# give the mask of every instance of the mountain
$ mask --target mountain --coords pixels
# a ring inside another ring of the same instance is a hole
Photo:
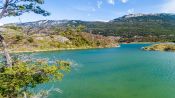
[[[6,26],[13,25],[24,27],[32,27],[33,28],[44,27],[59,26],[65,26],[69,24],[79,24],[83,23],[79,20],[39,20],[41,21],[30,22],[22,23],[18,23],[6,24]]]
[[[175,14],[168,13],[148,14],[142,14],[138,13],[140,14],[131,14],[120,17],[112,20],[108,22],[92,21],[71,20],[44,20],[33,22],[22,23],[10,24],[6,24],[8,25],[12,25],[24,27],[37,28],[51,28],[55,27],[60,28],[65,28],[69,26],[74,27],[78,27],[76,26],[82,25],[86,27],[85,31],[88,32],[90,32],[94,34],[99,34],[107,36],[119,36],[126,39],[127,38],[143,37],[147,37],[149,36],[153,38],[160,39],[170,40],[174,40],[175,32]]]
[[[175,14],[172,14],[162,13],[160,14],[132,14],[126,15],[122,17],[117,18],[110,22],[168,22],[175,21]]]

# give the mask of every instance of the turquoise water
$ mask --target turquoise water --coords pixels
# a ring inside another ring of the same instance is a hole
[[[171,52],[156,52],[144,51],[139,48],[144,46],[148,46],[150,44],[128,44],[123,46],[122,44],[120,48],[100,49],[81,50],[65,51],[45,52],[37,53],[35,57],[48,58],[51,60],[58,59],[65,59],[69,60],[73,62],[73,68],[71,72],[66,74],[64,78],[61,82],[55,82],[48,84],[60,88],[63,92],[62,94],[54,92],[50,93],[49,98],[175,98],[175,53]]]

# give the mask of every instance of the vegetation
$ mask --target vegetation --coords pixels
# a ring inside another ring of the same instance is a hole
[[[175,27],[174,29],[175,23],[175,15],[173,14],[167,14],[162,13],[158,14],[144,14],[140,16],[128,15],[126,15],[122,17],[117,18],[108,22],[96,22],[98,21],[92,22],[76,20],[68,20],[70,21],[63,20],[58,21],[59,24],[56,24],[52,25],[52,24],[57,22],[57,21],[49,20],[46,20],[27,23],[17,24],[15,25],[22,27],[31,27],[35,29],[37,29],[45,27],[51,28],[55,27],[59,28],[58,27],[63,29],[68,27],[69,26],[73,27],[77,27],[80,25],[84,26],[83,29],[84,32],[88,32],[94,34],[99,34],[105,36],[117,36],[121,38],[120,41],[121,42],[160,42],[175,41]],[[43,21],[43,24],[36,25],[39,23],[42,23]]]
[[[12,52],[19,52],[46,51],[53,50],[68,49],[87,48],[96,48],[111,47],[116,47],[119,39],[114,37],[106,37],[101,35],[97,35],[84,32],[83,31],[84,26],[79,26],[75,28],[73,27],[68,27],[64,29],[56,27],[48,29],[40,29],[40,31],[34,31],[37,29],[31,29],[31,31],[27,33],[25,28],[18,30],[6,27],[2,29],[4,29],[4,33],[1,34],[4,36],[5,40],[8,44],[8,49]],[[27,34],[30,33],[30,35]]]
[[[105,35],[111,35],[120,36],[126,38],[132,38],[136,36],[146,37],[150,36],[154,37],[154,36],[161,40],[168,40],[168,39],[170,40],[173,38],[169,39],[169,38],[175,34],[175,27],[174,29],[175,21],[175,15],[173,14],[167,14],[161,13],[163,14],[148,14],[144,15],[144,14],[140,16],[136,16],[130,17],[130,15],[126,15],[122,17],[118,18],[115,19],[111,21],[106,23],[104,22],[87,23],[86,25],[88,28],[88,30],[92,30],[93,33],[97,34],[99,33]],[[151,40],[151,37],[150,38]],[[161,36],[161,39],[160,38]]]
[[[175,51],[175,44],[173,43],[164,43],[160,44],[157,44],[150,46],[142,48],[145,50],[154,51]]]
[[[0,1],[0,19],[5,18],[3,17],[14,16],[19,16],[23,14],[24,13],[29,12],[33,12],[37,14],[42,14],[40,15],[46,16],[50,15],[50,13],[46,11],[39,6],[40,5],[44,3],[44,0],[2,0],[4,1]],[[4,54],[3,54],[6,61],[6,66],[11,67],[12,67],[12,62],[9,52],[8,53],[6,42],[5,43],[4,38],[0,33],[0,41],[2,44]],[[10,26],[8,27],[16,30],[18,30],[22,27],[17,27]]]
[[[29,88],[33,88],[40,84],[46,83],[52,80],[61,80],[63,76],[63,71],[67,71],[70,70],[70,65],[68,62],[62,61],[57,61],[57,62],[53,64],[49,64],[45,61],[41,60],[40,61],[28,60],[21,60],[18,58],[11,59],[11,57],[7,48],[9,47],[12,48],[20,48],[20,45],[23,44],[27,45],[28,44],[35,46],[34,41],[35,41],[32,36],[28,36],[28,33],[26,34],[21,33],[22,29],[22,27],[12,26],[8,26],[9,29],[2,28],[8,31],[6,31],[0,32],[0,40],[2,47],[3,54],[3,58],[0,58],[1,62],[0,71],[0,97],[7,98],[30,98],[36,95],[33,95],[33,93],[29,91]],[[40,14],[44,16],[48,16],[50,14],[39,6],[44,3],[44,0],[1,0],[0,3],[0,19],[1,19],[8,16],[19,16],[27,12],[33,12],[37,14]],[[9,42],[8,47],[7,46],[6,42]],[[26,47],[29,48],[31,47]]]
[[[33,88],[36,87],[37,84],[47,83],[49,81],[57,80],[61,80],[63,76],[62,70],[63,71],[69,71],[70,69],[70,65],[68,62],[62,61],[57,61],[56,63],[52,64],[48,64],[47,61],[40,60],[38,61],[25,61],[15,60],[13,63],[13,67],[9,67],[1,66],[0,71],[0,85],[1,83],[0,90],[0,96],[2,96],[4,98],[24,98],[24,96],[27,96],[27,98],[34,96],[29,90],[29,88]],[[0,64],[3,65],[5,64]]]

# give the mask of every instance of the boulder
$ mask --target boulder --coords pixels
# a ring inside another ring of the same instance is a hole
[[[61,43],[70,42],[70,40],[66,37],[62,36],[58,35],[60,36],[55,37],[56,40]]]

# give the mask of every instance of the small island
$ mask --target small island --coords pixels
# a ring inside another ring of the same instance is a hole
[[[175,51],[175,43],[159,43],[161,44],[156,44],[146,47],[142,48],[145,50],[150,51]]]

